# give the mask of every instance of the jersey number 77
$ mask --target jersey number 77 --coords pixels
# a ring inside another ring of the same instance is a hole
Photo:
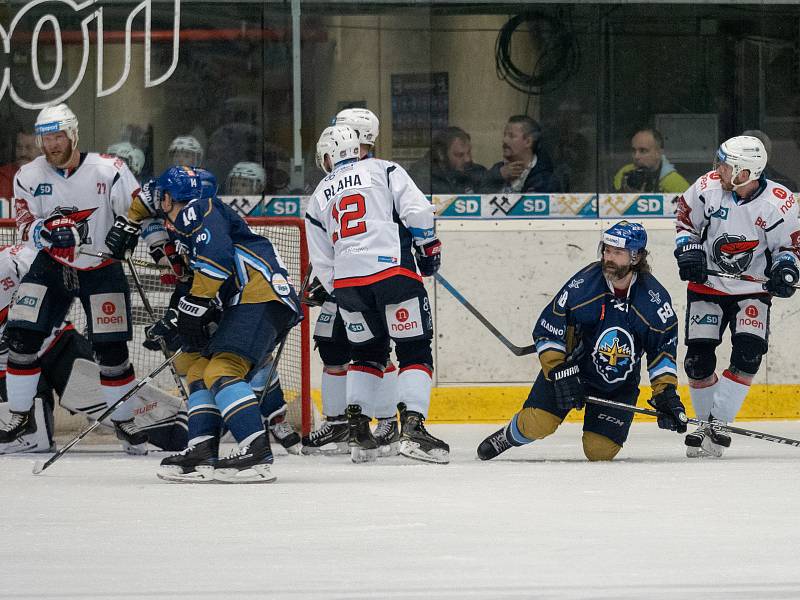
[[[332,215],[338,226],[339,231],[333,233],[333,243],[336,243],[339,239],[348,237],[366,232],[367,229],[365,221],[361,220],[365,215],[366,209],[364,196],[360,194],[351,194],[342,197],[333,207],[332,211]]]

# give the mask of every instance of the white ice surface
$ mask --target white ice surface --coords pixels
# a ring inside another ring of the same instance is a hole
[[[277,483],[257,485],[183,485],[163,483],[153,475],[163,452],[144,457],[125,457],[113,447],[81,444],[38,477],[31,474],[34,456],[1,457],[0,599],[322,598],[553,598],[800,599],[800,449],[737,436],[724,459],[685,460],[681,437],[636,422],[625,448],[614,463],[589,463],[582,457],[579,425],[565,424],[553,437],[484,463],[474,459],[476,445],[497,425],[442,425],[429,428],[451,444],[453,461],[446,466],[417,463],[399,457],[368,465],[352,465],[347,457],[276,456]],[[800,439],[799,422],[762,422],[741,425]]]

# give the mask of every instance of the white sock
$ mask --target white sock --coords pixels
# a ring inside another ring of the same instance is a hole
[[[752,377],[732,373],[728,370],[725,370],[721,379],[716,388],[713,405],[711,409],[711,414],[717,419],[728,423],[733,422],[741,407],[749,391],[751,381]]]
[[[37,362],[37,366],[29,369],[10,367],[7,372],[6,381],[8,401],[8,407],[15,412],[28,412],[33,405],[41,372]]]
[[[375,401],[375,417],[379,419],[394,418],[397,413],[397,392],[398,370],[391,361],[384,372],[380,390]]]
[[[372,417],[374,416],[374,400],[380,391],[383,372],[377,368],[355,365],[351,365],[347,375],[347,391],[346,396],[348,405],[354,404],[360,406],[363,414]]]
[[[716,374],[712,374],[708,379],[697,381],[690,381],[689,388],[691,401],[698,419],[703,420],[707,420],[712,408],[715,393],[718,386],[718,379]]]
[[[347,402],[346,393],[347,371],[330,373],[323,369],[321,381],[322,409],[323,414],[328,417],[344,415]]]
[[[397,380],[397,401],[405,404],[408,410],[419,412],[426,418],[429,409],[432,384],[432,374],[430,370],[423,365],[411,365],[400,370]]]

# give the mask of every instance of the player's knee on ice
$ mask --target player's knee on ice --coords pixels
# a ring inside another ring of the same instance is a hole
[[[584,431],[582,438],[583,450],[586,457],[589,461],[610,461],[618,454],[622,446],[605,436],[592,432]]]
[[[542,439],[554,433],[562,422],[561,418],[543,409],[527,407],[522,409],[518,414],[517,419],[517,426],[520,432],[527,438],[531,440]]]

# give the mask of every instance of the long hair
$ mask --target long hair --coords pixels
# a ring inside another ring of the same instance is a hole
[[[651,267],[647,259],[649,252],[647,249],[641,249],[638,253],[638,261],[631,266],[631,271],[638,273],[651,273],[652,271]]]

